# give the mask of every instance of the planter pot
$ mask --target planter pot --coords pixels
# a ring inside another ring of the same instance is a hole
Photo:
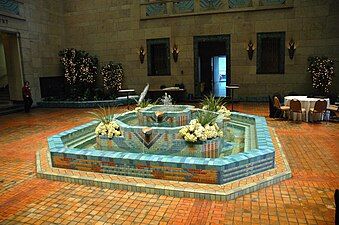
[[[102,135],[100,135],[96,137],[96,141],[97,145],[101,147],[102,148],[109,150],[119,149],[120,148],[125,147],[125,138],[122,136],[115,136],[111,138],[107,138],[109,137]]]
[[[213,139],[198,143],[187,143],[186,153],[190,156],[202,157],[207,158],[218,158],[220,153],[220,148],[222,147],[222,143],[223,139],[221,138],[215,138]]]

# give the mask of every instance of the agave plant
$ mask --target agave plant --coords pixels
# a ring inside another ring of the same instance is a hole
[[[107,124],[113,121],[114,115],[115,107],[101,107],[97,109],[92,110],[94,111],[87,112],[90,114],[97,120],[103,123],[103,124]]]
[[[147,99],[148,100],[144,100],[140,102],[139,107],[143,108],[147,107],[151,105],[156,105],[158,102],[158,100],[157,100],[153,102],[151,100]]]
[[[205,96],[205,97],[202,103],[203,105],[203,109],[211,111],[216,112],[223,106],[223,98],[215,98],[215,96],[211,94],[209,96]]]
[[[200,111],[199,113],[198,111],[197,119],[202,126],[204,126],[208,124],[210,125],[215,123],[216,119],[218,116],[218,114],[213,112],[207,111]]]

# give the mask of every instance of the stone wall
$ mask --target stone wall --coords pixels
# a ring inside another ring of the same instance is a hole
[[[237,92],[238,97],[245,100],[256,100],[265,99],[267,95],[277,92],[284,94],[294,90],[300,94],[312,93],[311,78],[307,71],[307,58],[312,55],[324,55],[339,59],[339,29],[335,21],[339,21],[338,6],[334,0],[330,1],[294,1],[293,8],[259,11],[250,11],[157,19],[147,20],[140,20],[140,8],[139,1],[127,0],[122,1],[90,0],[67,0],[65,4],[65,12],[66,46],[84,49],[99,56],[102,63],[112,60],[122,62],[124,66],[126,76],[123,86],[140,91],[148,81],[152,88],[158,88],[162,84],[168,86],[183,82],[190,94],[194,92],[194,77],[193,36],[206,35],[231,34],[231,70],[232,82],[239,84],[241,88]],[[285,74],[256,75],[256,50],[252,62],[248,59],[246,49],[248,41],[252,40],[256,45],[256,32],[275,32],[277,31],[286,31],[286,46],[291,37],[295,40],[297,47],[294,59],[289,60],[287,48],[285,54]],[[171,48],[176,43],[180,50],[178,63],[174,63],[171,58],[171,76],[161,77],[147,77],[147,62],[140,64],[136,50],[141,46],[146,47],[146,39],[170,37]],[[339,79],[335,78],[336,91],[339,91]]]
[[[1,14],[0,16],[5,22],[0,23],[0,30],[4,32],[18,32],[20,36],[19,38],[21,47],[21,51],[23,70],[23,80],[28,80],[31,84],[33,98],[35,102],[40,100],[40,90],[39,77],[50,76],[57,76],[61,74],[58,58],[58,51],[64,46],[64,34],[63,11],[63,1],[59,0],[30,0],[26,1],[20,1],[20,16],[8,16]]]
[[[0,23],[0,30],[20,32],[22,51],[24,79],[30,80],[35,100],[40,99],[39,77],[61,75],[60,66],[57,55],[59,50],[68,47],[72,47],[82,49],[98,56],[101,64],[111,61],[122,62],[125,70],[124,88],[135,88],[139,93],[148,82],[152,88],[159,88],[162,84],[169,86],[179,83],[184,83],[189,93],[194,93],[194,63],[193,36],[207,35],[230,34],[231,38],[231,74],[232,82],[240,85],[240,89],[235,93],[238,98],[245,100],[257,100],[266,99],[266,95],[278,92],[285,94],[291,91],[296,91],[300,94],[312,93],[311,78],[307,71],[307,58],[312,55],[324,55],[338,59],[339,37],[338,27],[335,21],[339,21],[338,5],[335,0],[324,0],[294,1],[293,8],[235,12],[143,20],[140,15],[141,8],[139,0],[95,0],[56,0],[23,1],[22,7],[24,20],[7,17],[8,23]],[[246,49],[248,41],[252,40],[256,45],[256,33],[261,32],[274,32],[277,31],[286,31],[286,43],[293,37],[297,46],[294,60],[289,60],[287,48],[285,54],[285,74],[267,75],[256,75],[256,50],[252,62],[248,59]],[[177,64],[171,59],[171,76],[147,77],[147,56],[144,63],[140,64],[137,52],[141,45],[146,49],[146,39],[165,38],[170,38],[171,48],[176,43],[180,51]],[[334,90],[339,93],[339,79],[336,75]]]

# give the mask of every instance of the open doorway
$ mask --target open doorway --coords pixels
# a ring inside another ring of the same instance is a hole
[[[1,103],[3,104],[9,101],[10,97],[9,94],[9,90],[7,72],[6,59],[5,55],[3,42],[2,39],[2,35],[0,35],[0,105]]]
[[[20,47],[17,33],[10,33],[1,31],[0,34],[0,103],[4,104],[9,103],[12,101],[22,101],[22,96],[21,89],[23,84],[22,67],[21,62]]]
[[[200,36],[194,37],[194,44],[195,66],[195,96],[200,97],[207,95],[212,94],[217,97],[226,97],[230,95],[226,90],[226,85],[230,83],[230,40],[229,35],[217,35],[215,36]]]

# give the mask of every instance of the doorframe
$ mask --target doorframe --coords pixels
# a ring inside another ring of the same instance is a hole
[[[11,34],[16,36],[17,43],[18,47],[19,60],[20,70],[20,79],[22,84],[21,84],[22,86],[25,80],[24,69],[23,59],[22,48],[21,37],[20,32],[15,29],[8,28],[4,27],[1,27],[0,30],[0,34],[3,33]],[[20,100],[13,100],[16,101],[22,101]],[[10,98],[11,100],[11,95]]]
[[[229,34],[224,34],[220,35],[209,35],[197,36],[193,36],[194,57],[194,95],[197,97],[201,97],[200,84],[198,81],[199,77],[199,72],[198,68],[199,60],[199,43],[202,42],[223,41],[226,43],[226,50],[225,55],[228,56],[227,61],[227,66],[226,70],[228,75],[226,85],[230,84],[231,82],[231,51],[230,47],[231,35]]]

